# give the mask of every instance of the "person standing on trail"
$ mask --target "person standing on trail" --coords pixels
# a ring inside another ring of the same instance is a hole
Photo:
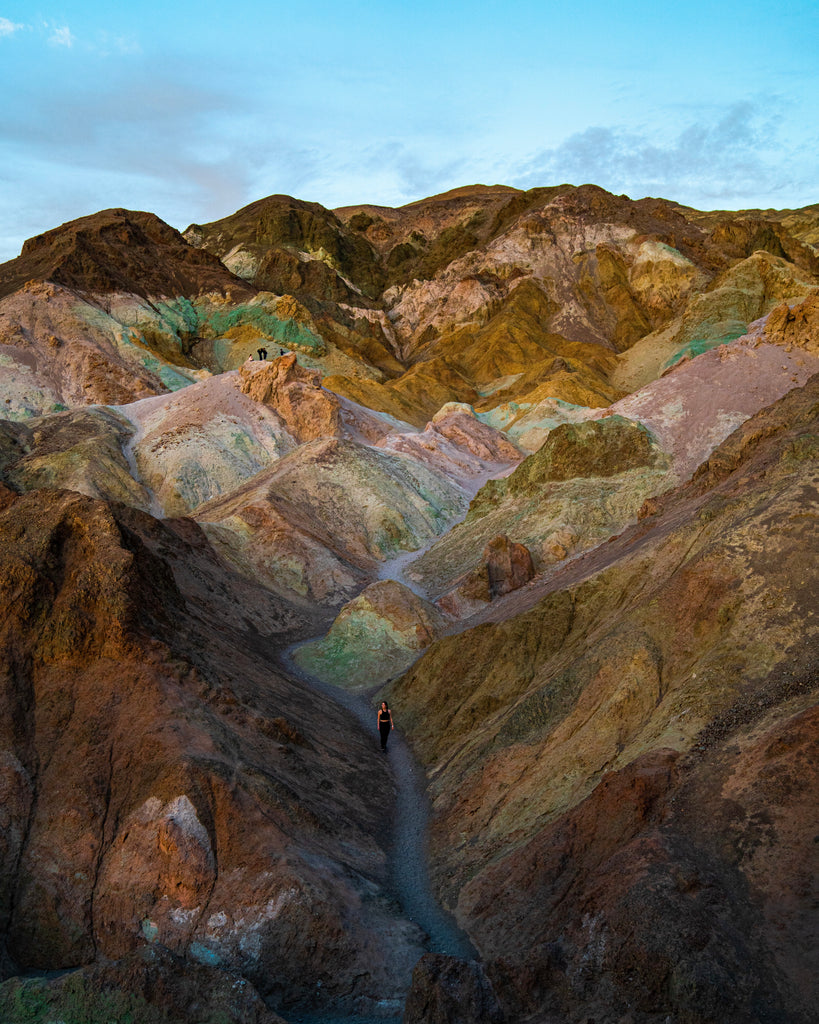
[[[381,748],[382,752],[386,753],[388,740],[390,732],[394,727],[391,712],[386,701],[382,701],[377,713],[377,725],[380,736]]]

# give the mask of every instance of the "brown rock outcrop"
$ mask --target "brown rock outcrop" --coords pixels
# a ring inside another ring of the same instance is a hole
[[[118,961],[98,964],[51,979],[14,979],[0,985],[0,1020],[20,1022],[21,1005],[30,1014],[43,1013],[48,1020],[84,1020],[137,1021],[141,1024],[188,1024],[193,1019],[214,1024],[284,1024],[282,1018],[267,1008],[252,985],[244,979],[224,970],[196,963],[172,953],[164,947],[154,944],[139,949]]]
[[[764,336],[777,344],[788,346],[793,345],[819,355],[819,291],[814,291],[802,302],[792,307],[785,302],[776,307],[768,316],[764,331]]]
[[[505,535],[498,535],[489,542],[483,552],[483,560],[487,567],[490,592],[492,597],[498,597],[517,589],[532,579],[535,574],[531,553],[524,545],[513,542]]]
[[[492,592],[490,587],[488,567],[484,564],[464,574],[455,581],[455,586],[437,599],[436,604],[445,614],[453,618],[466,618],[483,608],[492,600]]]
[[[425,954],[414,968],[412,986],[404,1009],[403,1024],[504,1024],[505,1017],[499,1005],[491,984],[481,964],[439,954]]]
[[[256,201],[225,218],[203,225],[191,225],[184,234],[192,243],[228,261],[239,247],[251,257],[246,273],[259,287],[301,292],[302,288],[316,297],[351,299],[367,306],[367,296],[375,296],[383,286],[383,277],[370,243],[357,232],[348,230],[333,212],[316,203],[307,202],[284,195],[274,195]],[[354,288],[348,287],[347,280],[354,281]]]
[[[19,257],[0,266],[0,297],[11,294],[30,281],[50,281],[76,291],[103,294],[118,292],[154,297],[183,295],[191,297],[208,292],[231,293],[235,298],[250,297],[256,290],[230,272],[214,255],[189,245],[180,233],[151,213],[118,209],[110,209],[69,222],[26,241]]]

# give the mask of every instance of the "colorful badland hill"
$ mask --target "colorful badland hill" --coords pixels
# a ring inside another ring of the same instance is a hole
[[[819,1001],[817,620],[819,531],[819,210],[711,212],[566,185],[528,191],[475,185],[395,209],[366,205],[336,210],[278,195],[181,234],[148,213],[109,209],[37,236],[0,269],[0,934],[0,1019],[10,1021],[273,1022],[361,1015],[416,1023],[809,1024]],[[339,691],[387,699],[429,781],[431,888],[475,946],[474,959],[439,953],[396,898],[395,774]]]

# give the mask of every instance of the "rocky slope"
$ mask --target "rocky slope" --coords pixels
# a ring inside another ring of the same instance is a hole
[[[34,238],[0,273],[0,639],[3,649],[0,763],[0,1017],[34,1021],[97,1019],[256,1021],[361,1013],[420,1022],[808,1023],[816,1000],[813,810],[816,799],[816,426],[819,403],[819,285],[815,209],[708,213],[566,185],[528,191],[475,185],[394,209],[366,205],[336,210],[278,195],[181,235],[150,214],[107,210]],[[479,962],[425,953],[425,938],[399,906],[388,866],[394,776],[356,720],[328,695],[328,684],[368,693],[381,684],[430,779],[432,883],[479,950]],[[292,661],[324,686],[315,691],[283,669]],[[71,971],[60,978],[20,979],[21,972]]]
[[[816,652],[817,640],[816,424],[819,411],[819,376],[749,421],[716,450],[689,484],[665,495],[659,505],[611,545],[507,599],[487,624],[438,642],[388,694],[430,772],[435,811],[433,845],[438,884],[490,966],[496,989],[511,1015],[547,1008],[573,1019],[619,1020],[630,1010],[643,1015],[670,1012],[685,1020],[810,1020],[816,1000],[815,913],[805,903],[815,868],[815,829],[809,812],[819,785]]]
[[[189,520],[170,528],[138,512],[64,491],[35,491],[18,497],[6,490],[0,524],[3,673],[3,836],[0,905],[6,953],[20,969],[72,968],[103,958],[119,959],[149,943],[216,971],[239,972],[275,1007],[328,1004],[351,1011],[398,1006],[422,940],[414,925],[400,918],[386,890],[385,824],[368,797],[374,787],[391,793],[390,773],[344,711],[271,669],[272,652],[311,626],[300,613],[223,569],[200,532]]]

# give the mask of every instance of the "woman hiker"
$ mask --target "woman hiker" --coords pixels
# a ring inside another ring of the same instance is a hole
[[[377,713],[377,724],[380,735],[381,747],[382,752],[386,753],[388,740],[390,732],[394,727],[390,710],[386,701],[382,701]]]

